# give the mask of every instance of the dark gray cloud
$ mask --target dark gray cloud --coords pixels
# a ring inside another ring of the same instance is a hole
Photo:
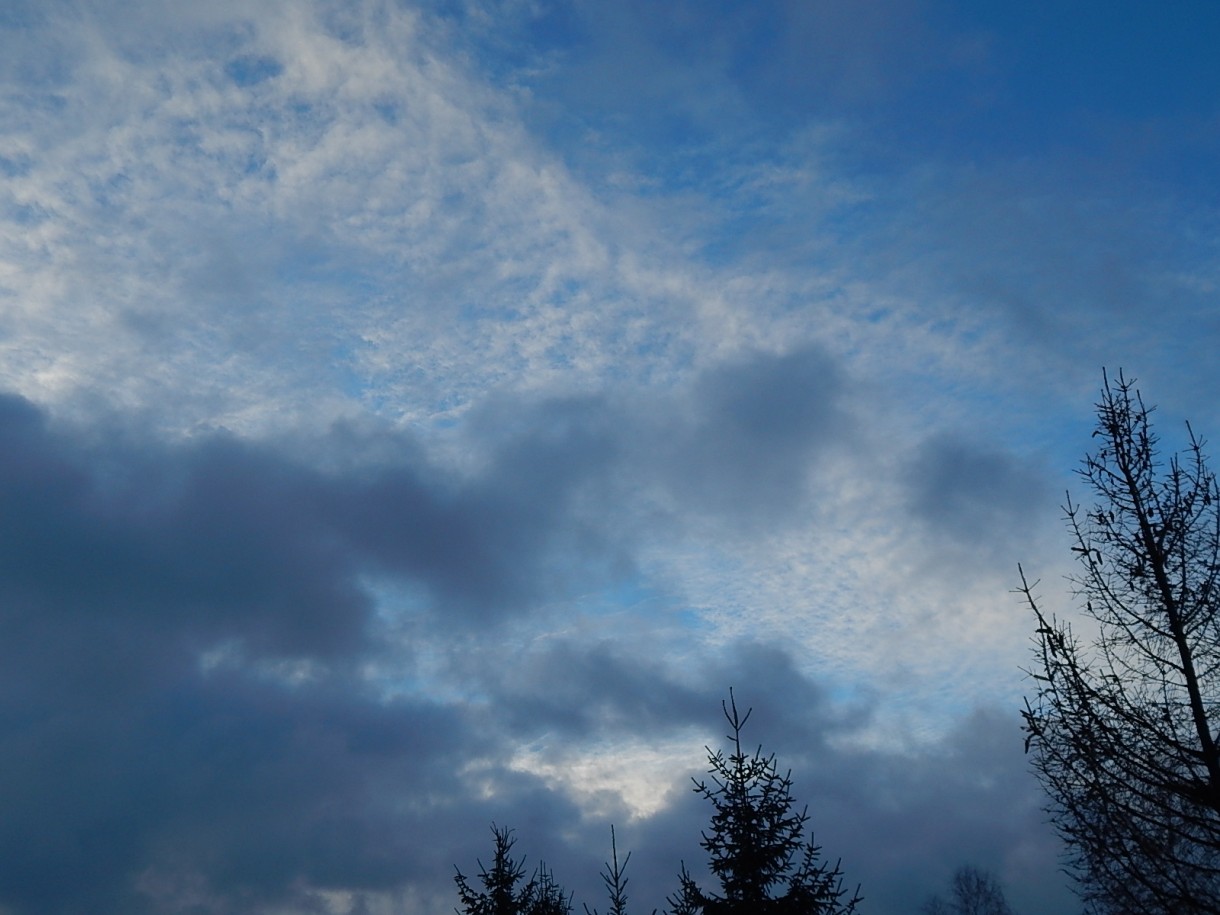
[[[641,429],[603,402],[574,399],[503,408],[481,428],[488,448],[478,471],[461,477],[430,464],[405,440],[398,451],[383,439],[365,462],[343,451],[370,444],[350,430],[338,430],[312,464],[280,448],[216,436],[165,446],[130,431],[59,427],[26,401],[5,397],[0,412],[0,753],[7,763],[0,789],[0,903],[15,913],[257,912],[281,905],[328,912],[320,889],[393,894],[406,887],[447,909],[452,864],[471,870],[489,847],[489,821],[516,826],[530,860],[545,858],[579,897],[596,904],[610,821],[590,815],[559,787],[513,765],[517,748],[542,738],[561,748],[659,743],[694,728],[720,734],[719,703],[730,686],[755,713],[749,734],[793,766],[821,839],[877,900],[872,912],[898,912],[904,893],[932,891],[931,879],[966,857],[1016,880],[1013,861],[1026,845],[1045,858],[1046,836],[1028,810],[1034,785],[1022,771],[1015,723],[985,715],[920,756],[856,746],[876,718],[869,697],[844,704],[777,646],[744,642],[677,665],[618,640],[553,637],[506,650],[497,632],[569,586],[558,566],[606,548],[630,561],[629,543],[591,520],[624,493],[618,477],[642,454]],[[711,480],[767,500],[798,489],[804,466],[840,427],[841,380],[822,357],[808,353],[750,360],[705,376],[693,385],[679,449],[700,475],[688,498],[704,497]],[[698,798],[681,794],[673,805],[638,821],[611,798],[624,846],[634,847],[633,892],[641,907],[661,904],[683,857],[698,869],[698,835],[708,816]],[[413,629],[382,620],[362,577],[371,572],[417,586],[430,595]],[[417,677],[416,650],[440,651],[447,690],[416,696],[384,688]],[[678,768],[698,775],[706,762],[697,752]],[[389,672],[386,682],[364,675],[369,663]],[[401,644],[404,630],[426,641]]]
[[[1056,503],[1047,483],[1048,475],[1032,462],[999,450],[978,445],[952,435],[936,435],[924,441],[906,468],[905,483],[908,487],[910,508],[914,516],[938,534],[958,543],[977,546],[986,545],[997,552],[1004,552],[1015,540],[1029,536],[1037,522],[1046,520],[1047,510]]]
[[[781,523],[808,502],[811,473],[826,452],[850,442],[854,430],[852,382],[838,362],[818,347],[809,346],[782,353],[752,351],[703,371],[663,395],[647,398],[639,395],[550,397],[528,404],[494,396],[477,408],[469,421],[470,441],[484,455],[488,502],[505,497],[584,524],[579,534],[598,550],[615,550],[606,529],[633,523],[620,513],[624,505],[658,489],[680,514],[717,517],[734,524]],[[564,536],[578,533],[569,527]]]
[[[707,440],[726,440],[732,464],[753,471],[765,462],[787,461],[808,452],[810,447],[839,432],[846,423],[838,402],[844,392],[845,382],[838,364],[823,352],[811,347],[780,355],[759,354],[708,372],[697,383],[700,425]]]
[[[282,4],[11,0],[0,11],[4,281],[1,382],[51,406],[58,423],[15,398],[0,402],[0,909],[13,913],[343,911],[322,889],[397,894],[402,912],[451,910],[451,867],[487,854],[490,819],[519,828],[524,849],[594,903],[612,814],[633,860],[633,897],[644,912],[672,890],[678,859],[697,865],[706,810],[693,793],[641,820],[610,790],[592,803],[545,762],[618,758],[722,728],[717,707],[729,685],[755,710],[750,733],[790,764],[822,841],[864,887],[871,913],[909,912],[965,860],[999,871],[1026,913],[1068,911],[1061,898],[1020,896],[1056,872],[1011,714],[967,711],[962,696],[1011,696],[1027,629],[995,587],[1029,544],[1048,544],[1040,470],[1019,455],[1068,451],[1103,364],[1137,370],[1166,407],[1206,428],[1214,384],[1216,54],[1205,54],[1199,15],[1062,16],[925,0],[555,3],[508,0]],[[336,416],[418,420],[417,434],[324,427]],[[913,748],[885,722],[918,729],[959,717],[962,727]],[[958,417],[970,432],[911,442]],[[110,399],[139,413],[105,426]],[[698,746],[674,770],[703,771]],[[222,423],[237,433],[180,436]]]
[[[324,474],[268,450],[220,437],[175,447],[136,445],[122,437],[56,431],[32,405],[14,398],[0,399],[0,684],[0,751],[9,762],[0,792],[1,902],[19,912],[174,911],[173,888],[195,879],[208,889],[208,911],[248,911],[281,898],[296,884],[385,888],[444,869],[412,837],[446,806],[465,798],[456,776],[465,761],[485,754],[487,738],[460,706],[386,699],[357,670],[384,650],[359,575],[369,569],[396,572],[430,590],[438,617],[455,608],[491,624],[535,588],[525,583],[546,550],[538,546],[553,515],[526,498],[498,497],[484,486],[439,485],[428,468],[383,468],[347,477]]]
[[[782,354],[752,353],[701,374],[694,383],[688,400],[673,402],[653,417],[655,426],[640,436],[667,487],[681,502],[683,510],[698,515],[718,515],[737,523],[780,523],[806,504],[810,492],[808,479],[820,456],[847,441],[852,430],[849,381],[838,363],[818,348],[805,348]]]
[[[819,831],[829,847],[846,860],[859,859],[858,874],[866,889],[871,888],[870,911],[905,912],[944,887],[954,867],[970,862],[995,872],[1007,885],[1019,912],[1073,912],[1077,907],[1058,868],[1058,846],[1041,810],[1043,797],[1022,756],[1017,714],[1011,710],[981,709],[963,717],[957,727],[935,746],[907,755],[851,750],[809,761],[797,770],[809,773],[801,782],[812,811],[819,811],[824,825]]]
[[[864,702],[845,710],[823,685],[798,673],[791,655],[776,647],[745,642],[705,667],[698,682],[680,685],[656,671],[642,678],[630,659],[608,657],[604,648],[587,655],[586,665],[606,675],[596,706],[623,734],[664,734],[680,726],[698,725],[711,735],[712,748],[723,746],[719,703],[732,683],[740,708],[753,708],[745,738],[775,752],[782,767],[793,769],[795,799],[809,808],[811,826],[828,855],[841,858],[848,879],[862,883],[871,913],[908,913],[943,887],[956,867],[969,862],[993,871],[1006,883],[1020,912],[1072,912],[1076,906],[1057,867],[1057,844],[1040,810],[1043,798],[1021,752],[1021,736],[1016,711],[974,710],[939,743],[909,752],[857,742],[874,709]],[[698,831],[706,827],[711,809],[691,791],[650,819],[619,824],[620,853],[632,848],[633,907],[646,911],[672,892],[682,859],[697,877],[706,878]],[[570,838],[540,830],[522,831],[536,853],[567,869],[560,874],[585,901],[601,896],[593,873],[602,859],[597,842],[608,842],[608,823],[587,823],[575,848]],[[559,663],[554,681],[536,684],[538,696],[558,687],[562,696],[580,695],[582,686],[565,693],[561,686],[580,665]],[[694,752],[682,765],[689,776],[705,774],[706,754]],[[562,729],[566,723],[543,705],[525,702],[531,713]],[[646,684],[652,697],[646,711],[636,703],[637,687]],[[583,722],[567,724],[575,735],[588,725]]]

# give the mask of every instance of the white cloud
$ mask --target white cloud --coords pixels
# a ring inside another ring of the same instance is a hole
[[[655,736],[631,741],[619,740],[575,746],[562,742],[535,741],[520,748],[508,765],[510,769],[537,776],[550,786],[574,798],[587,818],[611,820],[625,813],[630,822],[655,816],[669,806],[678,795],[685,795],[690,785],[687,770],[704,755],[711,738],[706,733],[692,733],[659,739]]]
[[[1085,181],[1090,162],[958,160],[961,150],[878,152],[923,112],[888,109],[905,78],[941,71],[932,49],[962,49],[959,39],[930,40],[917,3],[872,3],[869,17],[816,15],[784,40],[751,47],[725,24],[624,4],[555,24],[532,2],[413,7],[381,0],[194,4],[154,1],[31,4],[22,24],[0,26],[0,382],[66,418],[171,437],[226,427],[280,458],[286,450],[344,480],[386,469],[403,471],[455,543],[480,545],[490,571],[455,562],[447,577],[427,535],[366,508],[369,568],[352,588],[376,604],[381,652],[360,666],[381,700],[443,699],[474,720],[515,694],[545,704],[599,645],[611,661],[639,658],[622,692],[729,671],[743,644],[773,646],[835,696],[868,700],[871,726],[843,737],[857,747],[927,745],[977,703],[1017,704],[1030,620],[1011,590],[1020,559],[1056,607],[1070,607],[1054,500],[1086,438],[1098,362],[1152,362],[1150,391],[1173,390],[1172,416],[1209,410],[1215,329],[1206,301],[1217,276],[1208,218],[1119,175]],[[673,814],[664,783],[695,738],[607,743],[608,722],[581,715],[604,697],[590,675],[581,709],[548,705],[541,714],[578,720],[561,745],[521,724],[476,752],[518,751],[514,761],[470,763],[471,793],[490,802],[526,790],[560,796],[590,817],[625,809],[643,820]],[[427,572],[471,605],[441,621]],[[265,683],[313,683],[313,669],[274,662]],[[395,538],[419,534],[417,566],[394,566]],[[240,655],[204,655],[217,678],[242,667]],[[809,70],[806,39],[838,44]],[[358,896],[337,892],[318,905],[358,909]],[[473,619],[503,623],[456,633]],[[761,25],[744,13],[732,30]]]
[[[909,417],[901,411],[945,380],[987,376],[1009,345],[981,320],[898,292],[834,259],[836,218],[874,197],[861,182],[836,178],[827,149],[845,140],[842,131],[809,131],[777,153],[727,161],[707,178],[722,193],[669,215],[664,192],[650,200],[592,190],[524,129],[518,95],[491,89],[471,68],[446,56],[445,37],[423,14],[376,2],[350,7],[275,3],[183,19],[168,7],[149,5],[132,14],[146,33],[134,44],[119,10],[59,16],[21,40],[54,41],[73,55],[52,78],[10,66],[4,117],[17,125],[0,148],[15,175],[6,184],[0,253],[5,289],[4,385],[67,414],[121,408],[178,431],[222,425],[251,436],[314,427],[369,411],[428,430],[435,419],[458,416],[490,392],[616,392],[629,400],[681,397],[683,381],[748,351],[787,352],[815,340],[851,371],[866,448],[900,455],[918,440],[931,415],[968,419],[973,407],[929,398]],[[956,666],[952,689],[963,689],[980,670],[1010,658],[1019,621],[994,626],[998,575],[920,574],[927,557],[895,514],[899,464],[862,453],[820,464],[808,515],[763,536],[697,520],[700,505],[677,505],[691,514],[677,542],[641,539],[637,559],[677,602],[700,609],[721,644],[744,634],[803,645],[810,665],[902,690],[946,689],[937,672],[954,666],[957,619],[973,619],[972,663]],[[769,216],[771,250],[742,232],[742,249],[715,265],[700,254],[701,228],[762,208]],[[629,508],[640,527],[650,508],[646,498]]]

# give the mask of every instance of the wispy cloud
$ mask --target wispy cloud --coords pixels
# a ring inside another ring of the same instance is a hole
[[[698,801],[681,786],[717,733],[717,702],[731,684],[758,710],[758,735],[795,766],[821,836],[882,912],[900,910],[971,853],[1002,872],[1033,911],[1064,904],[1034,889],[1053,855],[1007,709],[1019,702],[1029,623],[1008,591],[1021,560],[1069,607],[1056,506],[1086,437],[1099,366],[1127,366],[1176,420],[1214,429],[1214,195],[1196,166],[1215,145],[1215,103],[1194,89],[1156,114],[1159,82],[1126,108],[1095,88],[1129,83],[1089,74],[1118,60],[1107,30],[1077,56],[1058,46],[1032,66],[1040,20],[905,0],[836,4],[333,3],[90,3],[11,4],[0,16],[0,560],[1,745],[15,767],[0,793],[0,903],[20,911],[277,911],[436,911],[450,907],[449,869],[483,854],[489,820],[520,826],[523,840],[593,901],[608,817],[629,830],[642,901],[671,891],[676,849],[697,857]],[[1148,32],[1147,55],[1195,47],[1171,17]],[[1165,71],[1210,80],[1214,67],[1198,55]]]

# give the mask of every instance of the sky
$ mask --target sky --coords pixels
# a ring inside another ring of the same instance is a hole
[[[1022,563],[1050,612],[1075,619],[1062,503],[1088,447],[1103,368],[1137,378],[1169,449],[1186,429],[1220,435],[1220,307],[1220,5],[1105,2],[490,0],[5,0],[0,10],[0,913],[427,915],[454,910],[454,866],[471,875],[492,850],[491,824],[512,827],[529,867],[543,859],[578,902],[606,908],[600,877],[614,824],[635,912],[663,906],[683,862],[703,879],[699,838],[711,811],[690,787],[724,739],[721,699],[755,709],[744,736],[776,754],[821,844],[874,915],[911,913],[964,863],[994,872],[1019,913],[1077,913],[1021,742],[1033,619],[1014,592]]]

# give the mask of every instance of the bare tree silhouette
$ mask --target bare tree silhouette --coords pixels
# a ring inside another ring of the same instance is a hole
[[[947,902],[937,896],[930,898],[921,909],[921,915],[1013,915],[1013,911],[1007,902],[1002,887],[993,874],[970,865],[956,869],[951,882],[951,901]]]
[[[1072,582],[1096,635],[1086,647],[1068,624],[1045,612],[1021,569],[1021,589],[1037,620],[1033,676],[1038,688],[1023,712],[1026,747],[1049,798],[1051,816],[1066,844],[1079,891],[1091,911],[1161,915],[1220,914],[1220,760],[1215,737],[1220,707],[1220,496],[1200,439],[1189,428],[1187,449],[1163,462],[1140,394],[1121,373],[1115,382],[1104,376],[1096,432],[1100,444],[1079,470],[1097,501],[1086,508],[1068,499],[1065,510],[1081,572]]]

